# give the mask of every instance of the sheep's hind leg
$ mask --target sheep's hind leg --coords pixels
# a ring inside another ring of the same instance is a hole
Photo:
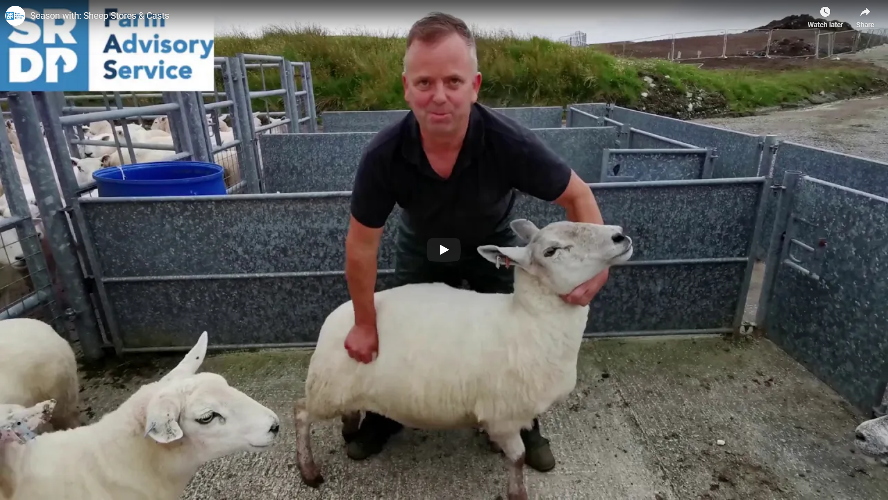
[[[317,488],[325,481],[319,469],[314,460],[311,448],[311,439],[310,428],[313,419],[306,408],[304,398],[299,398],[294,406],[294,418],[296,430],[296,446],[297,462],[303,484],[313,488]]]
[[[525,448],[518,429],[513,432],[492,432],[488,431],[492,441],[498,445],[504,453],[509,463],[509,472],[507,496],[508,500],[528,500],[524,477]]]

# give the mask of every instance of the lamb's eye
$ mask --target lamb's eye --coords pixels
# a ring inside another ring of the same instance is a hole
[[[197,419],[195,421],[203,425],[209,424],[211,421],[220,416],[217,412],[211,412]]]
[[[555,247],[550,247],[544,252],[544,256],[547,257],[552,257],[555,253],[557,250],[557,248]]]

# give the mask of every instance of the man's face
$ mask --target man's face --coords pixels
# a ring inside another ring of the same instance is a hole
[[[476,102],[481,82],[481,74],[476,71],[471,55],[470,49],[462,38],[455,33],[433,44],[413,43],[407,53],[406,62],[406,70],[402,78],[405,91],[405,99],[414,113],[423,133],[427,135],[445,137],[458,133],[465,124],[470,113],[472,104]]]

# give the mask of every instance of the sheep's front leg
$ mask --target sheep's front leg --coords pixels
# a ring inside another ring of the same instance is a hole
[[[310,429],[312,421],[312,417],[305,407],[305,400],[300,398],[294,405],[294,417],[296,429],[296,445],[297,463],[303,483],[310,487],[315,488],[319,487],[324,481],[319,469],[314,460],[311,447],[311,441]]]
[[[509,472],[507,496],[508,500],[527,500],[528,498],[524,478],[525,448],[518,429],[514,432],[503,433],[489,432],[490,437],[493,442],[497,444],[504,453],[509,463]]]
[[[361,419],[361,412],[354,412],[341,416],[342,426],[342,436],[346,443],[350,443],[356,436],[359,430]]]

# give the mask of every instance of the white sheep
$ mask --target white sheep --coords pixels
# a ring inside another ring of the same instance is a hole
[[[858,425],[855,430],[856,442],[856,446],[863,454],[873,457],[888,460],[888,415],[881,417],[870,419]]]
[[[115,410],[103,416],[98,422],[72,430],[42,434],[25,444],[5,443],[0,450],[0,463],[12,464],[9,469],[10,500],[63,500],[128,499],[178,500],[197,470],[206,462],[241,452],[262,452],[274,445],[279,434],[279,418],[274,412],[229,385],[222,376],[212,373],[196,373],[206,356],[207,336],[205,331],[194,347],[172,371],[158,381],[143,386]]]
[[[0,405],[16,405],[23,409],[48,399],[55,399],[56,405],[50,423],[54,430],[71,429],[80,426],[79,399],[80,386],[75,355],[68,341],[61,336],[47,323],[32,318],[14,318],[0,321]]]
[[[408,426],[429,429],[481,427],[509,459],[508,499],[527,499],[523,471],[525,449],[519,433],[531,427],[533,419],[567,397],[575,386],[578,353],[587,322],[589,307],[568,304],[559,297],[612,265],[627,261],[633,253],[632,243],[620,227],[560,221],[540,229],[526,219],[512,221],[511,229],[528,244],[523,247],[480,246],[476,250],[491,263],[515,264],[513,294],[483,294],[438,283],[406,285],[375,293],[379,354],[369,365],[352,360],[342,345],[355,320],[351,300],[331,312],[322,325],[305,381],[305,396],[294,405],[297,460],[303,482],[315,488],[324,481],[311,453],[310,427],[313,422],[342,416],[344,423],[357,420],[361,410],[379,413]]]

